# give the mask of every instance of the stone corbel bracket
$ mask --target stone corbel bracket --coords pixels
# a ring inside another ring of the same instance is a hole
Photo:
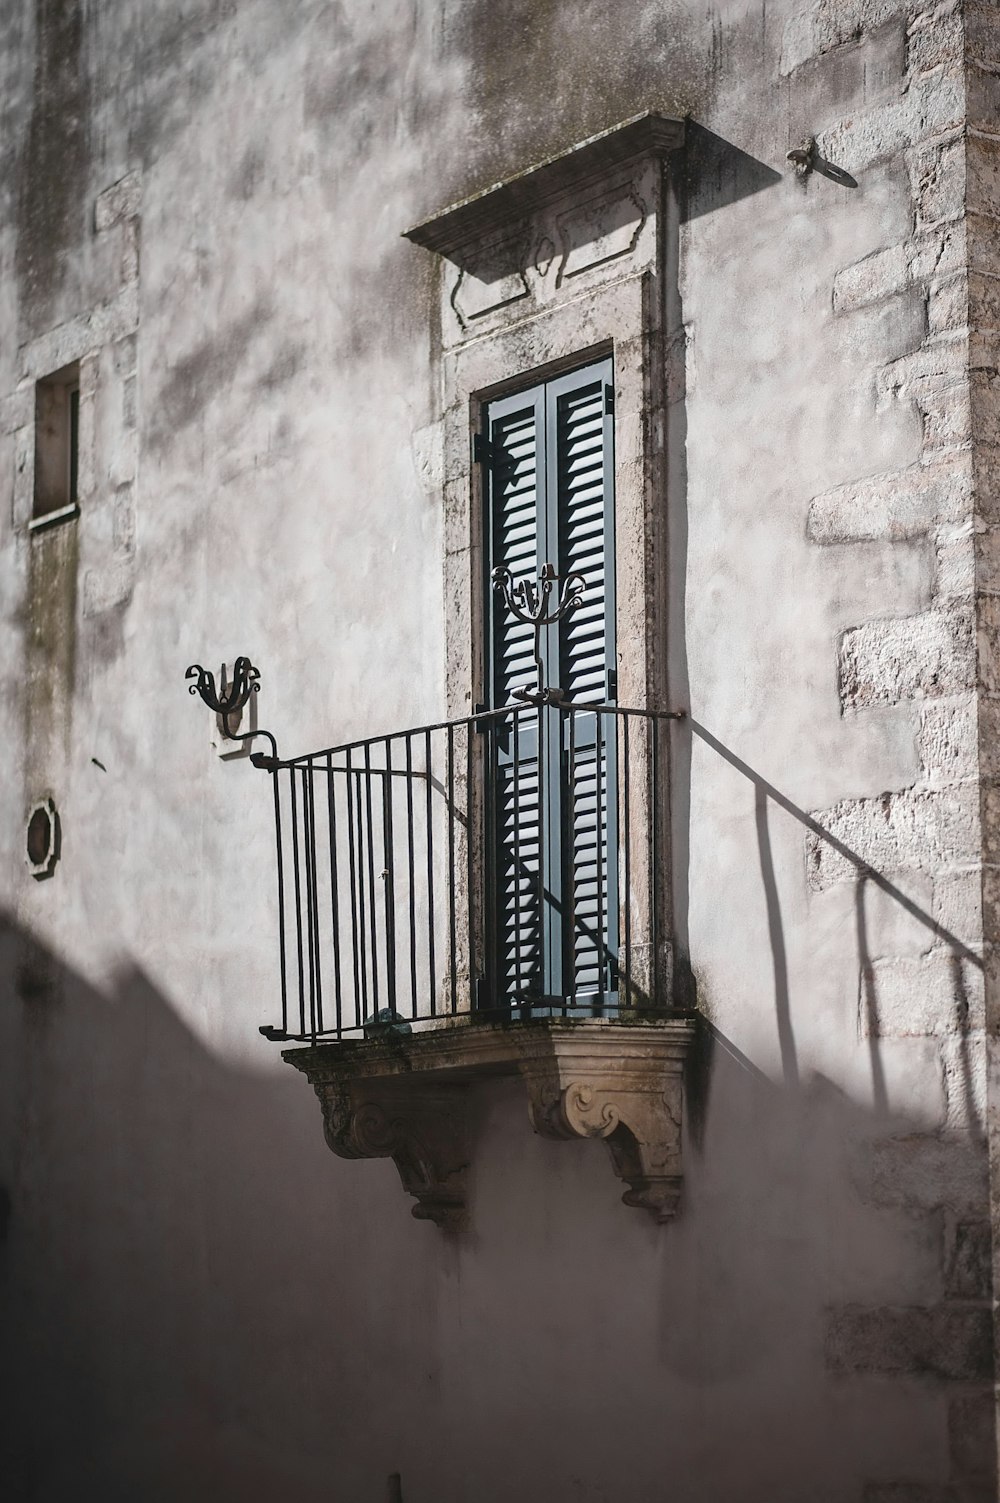
[[[392,1157],[406,1191],[416,1198],[413,1215],[452,1230],[461,1229],[466,1218],[466,1172],[470,1161],[467,1110],[468,1089],[478,1077],[519,1074],[526,1084],[531,1125],[543,1136],[556,1139],[593,1138],[605,1140],[616,1175],[625,1182],[624,1204],[647,1210],[661,1223],[676,1215],[682,1186],[681,1136],[684,1064],[695,1035],[695,1016],[680,1013],[654,1021],[546,1019],[504,1024],[464,1021],[412,1035],[397,1035],[288,1050],[283,1057],[307,1076],[321,1101],[326,1141],[335,1154],[347,1158]]]
[[[682,1185],[681,1142],[684,1061],[690,1044],[690,1023],[672,1020],[664,1024],[629,1025],[600,1032],[596,1037],[584,1027],[558,1040],[551,1052],[533,1050],[520,1067],[527,1086],[532,1126],[543,1136],[559,1139],[594,1138],[605,1140],[616,1175],[626,1184],[624,1204],[648,1210],[662,1223],[677,1214]]]
[[[417,1199],[412,1215],[457,1230],[465,1218],[465,1174],[468,1164],[465,1086],[425,1083],[419,1094],[405,1089],[405,1082],[381,1082],[313,1080],[322,1107],[326,1142],[336,1155],[346,1158],[392,1157],[405,1190]]]

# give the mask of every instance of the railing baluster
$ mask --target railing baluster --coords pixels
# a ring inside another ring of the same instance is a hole
[[[536,712],[538,757],[537,764],[537,806],[538,810],[537,845],[538,950],[536,960],[538,979],[544,986],[549,952],[550,923],[545,900],[545,868],[550,844],[547,817],[546,793],[548,782],[548,772],[545,741],[547,729],[545,707],[540,705]]]
[[[426,861],[428,917],[428,981],[430,996],[430,1016],[435,1017],[437,1010],[437,985],[435,951],[434,868],[433,849],[432,760],[432,744],[431,731],[427,730],[424,737],[425,744],[426,792]]]
[[[326,1032],[323,993],[323,965],[322,922],[320,906],[320,877],[316,820],[317,785],[319,774],[319,766],[313,763],[310,767],[310,814],[313,849],[314,881],[314,919],[316,935],[317,977],[317,1014],[319,1030],[321,1034]]]
[[[595,793],[597,906],[596,925],[596,961],[598,996],[598,1005],[605,1001],[605,992],[610,989],[605,985],[608,952],[605,933],[605,850],[607,838],[607,823],[604,812],[607,795],[605,770],[603,763],[602,717],[599,710],[595,715]]]
[[[576,760],[575,753],[576,731],[576,711],[571,708],[568,712],[568,758],[566,798],[567,811],[566,834],[567,855],[565,862],[565,884],[566,890],[563,947],[568,984],[564,989],[568,998],[571,992],[575,1000],[577,975],[577,946],[580,942],[581,950],[585,955],[582,939],[578,941],[576,930],[576,841],[577,833],[576,814]]]
[[[659,972],[659,910],[658,894],[659,874],[658,870],[660,810],[659,805],[659,726],[655,720],[650,719],[647,724],[650,745],[651,777],[650,806],[650,856],[649,887],[651,948],[649,971],[649,1002],[654,1007],[660,1007]]]
[[[520,784],[520,712],[516,708],[511,717],[512,776],[513,790],[513,836],[509,862],[512,884],[512,903],[511,916],[513,925],[514,955],[514,976],[509,998],[505,996],[503,1000],[513,1004],[522,991],[522,952],[521,941],[522,919],[521,891],[522,877]],[[510,959],[504,934],[503,949],[504,982],[506,982]],[[528,906],[530,914],[530,887],[529,883]],[[499,892],[497,906],[501,906]]]
[[[372,794],[371,742],[364,747],[364,803],[366,818],[365,826],[367,846],[368,905],[372,992],[371,999],[365,1004],[370,1016],[377,1017],[380,1005],[377,922],[377,914],[374,843],[375,839]]]
[[[342,987],[339,907],[339,875],[337,855],[336,791],[332,765],[332,756],[328,753],[326,757],[326,778],[328,810],[331,898],[331,910],[336,1028],[336,1036],[340,1039],[343,1030]]]
[[[396,1009],[396,927],[395,904],[395,847],[394,843],[391,738],[385,738],[385,772],[383,776],[383,847],[384,865],[383,870],[386,947],[385,967],[386,971],[387,1005],[395,1015]]]
[[[361,1027],[365,1014],[365,1001],[367,990],[367,970],[364,927],[365,921],[364,860],[362,841],[361,786],[360,777],[353,765],[351,750],[348,748],[346,783],[350,846],[350,864],[352,911],[352,935],[354,970],[355,1012],[354,1028]]]
[[[314,853],[311,842],[310,818],[311,786],[309,769],[311,764],[307,764],[302,770],[302,791],[305,897],[308,953],[309,999],[309,1026],[311,1039],[315,1044],[317,1019],[317,959],[315,951],[315,933],[313,919],[315,886],[313,869]]]
[[[449,725],[447,731],[447,800],[448,816],[449,918],[450,999],[452,1015],[457,1013],[457,927],[455,880],[455,838],[454,785],[454,727]]]
[[[287,1035],[288,1029],[288,1015],[284,883],[284,871],[280,792],[280,773],[276,767],[271,773],[274,803],[278,897],[279,958],[282,1019],[281,1028],[282,1034]]]
[[[410,985],[411,995],[411,1018],[417,1018],[417,963],[416,940],[415,879],[414,821],[412,746],[412,736],[409,732],[405,736],[405,763],[407,830],[409,949]]]
[[[624,887],[623,898],[625,967],[619,967],[619,977],[625,981],[625,1005],[631,1005],[632,1001],[631,880],[630,854],[631,850],[630,785],[630,750],[629,745],[630,717],[625,714],[622,718],[623,765],[623,823]]]
[[[297,962],[299,1013],[299,1036],[304,1038],[306,1033],[305,1014],[305,986],[302,921],[301,884],[299,846],[299,829],[297,809],[296,776],[297,768],[289,768],[290,797],[292,828],[293,875],[297,947]]]
[[[477,901],[474,865],[475,851],[473,812],[475,801],[473,790],[473,725],[467,722],[465,729],[466,748],[465,801],[466,823],[466,862],[468,938],[469,1006],[471,1012],[476,1000],[476,969],[475,924]]]

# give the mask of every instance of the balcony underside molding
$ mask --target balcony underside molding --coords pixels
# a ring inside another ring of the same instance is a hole
[[[656,1020],[546,1019],[509,1023],[455,1022],[408,1036],[389,1031],[375,1038],[285,1050],[283,1057],[308,1077],[322,1106],[326,1141],[335,1154],[347,1158],[392,1157],[406,1191],[416,1198],[413,1215],[453,1230],[463,1227],[466,1217],[466,1171],[470,1161],[467,1119],[468,1092],[477,1079],[518,1074],[526,1085],[530,1120],[536,1132],[552,1139],[592,1138],[605,1140],[615,1173],[625,1182],[624,1204],[650,1211],[659,1222],[677,1214],[682,1182],[681,1139],[684,1063],[695,1036],[695,1016],[680,1014]]]

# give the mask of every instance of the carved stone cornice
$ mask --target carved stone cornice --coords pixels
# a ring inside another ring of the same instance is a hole
[[[606,1142],[615,1172],[626,1184],[623,1201],[664,1221],[676,1214],[682,1183],[681,1144],[684,1063],[695,1035],[695,1017],[677,1013],[656,1020],[546,1019],[495,1024],[463,1019],[410,1035],[391,1033],[375,1038],[287,1050],[282,1056],[310,1079],[322,1106],[326,1141],[333,1151],[344,1158],[392,1157],[406,1190],[416,1198],[413,1215],[451,1229],[462,1225],[465,1211],[465,1172],[469,1162],[466,1103],[471,1082],[497,1075],[520,1075],[526,1085],[531,1123],[539,1134],[553,1139],[596,1138]]]
[[[684,121],[645,111],[438,212],[404,232],[406,238],[449,259],[459,259],[465,247],[508,229],[511,225],[535,213],[571,189],[577,191],[642,156],[664,156],[678,149],[684,142]]]

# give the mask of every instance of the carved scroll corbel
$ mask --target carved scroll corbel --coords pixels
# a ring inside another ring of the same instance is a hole
[[[370,1082],[357,1085],[313,1082],[323,1110],[325,1141],[339,1157],[354,1159],[392,1157],[405,1190],[417,1200],[411,1211],[415,1218],[429,1220],[451,1230],[464,1225],[466,1208],[465,1172],[468,1164],[465,1085],[440,1086],[432,1089],[424,1082],[418,1092],[408,1092],[400,1081],[376,1087]]]
[[[602,1060],[532,1060],[521,1067],[529,1094],[529,1113],[536,1132],[553,1139],[596,1138],[606,1141],[615,1173],[627,1186],[622,1198],[626,1205],[650,1211],[662,1223],[677,1214],[683,1180],[681,1159],[682,1073],[660,1058],[645,1061],[614,1059],[616,1051],[611,1047]],[[575,1073],[580,1062],[590,1066],[584,1073]]]

